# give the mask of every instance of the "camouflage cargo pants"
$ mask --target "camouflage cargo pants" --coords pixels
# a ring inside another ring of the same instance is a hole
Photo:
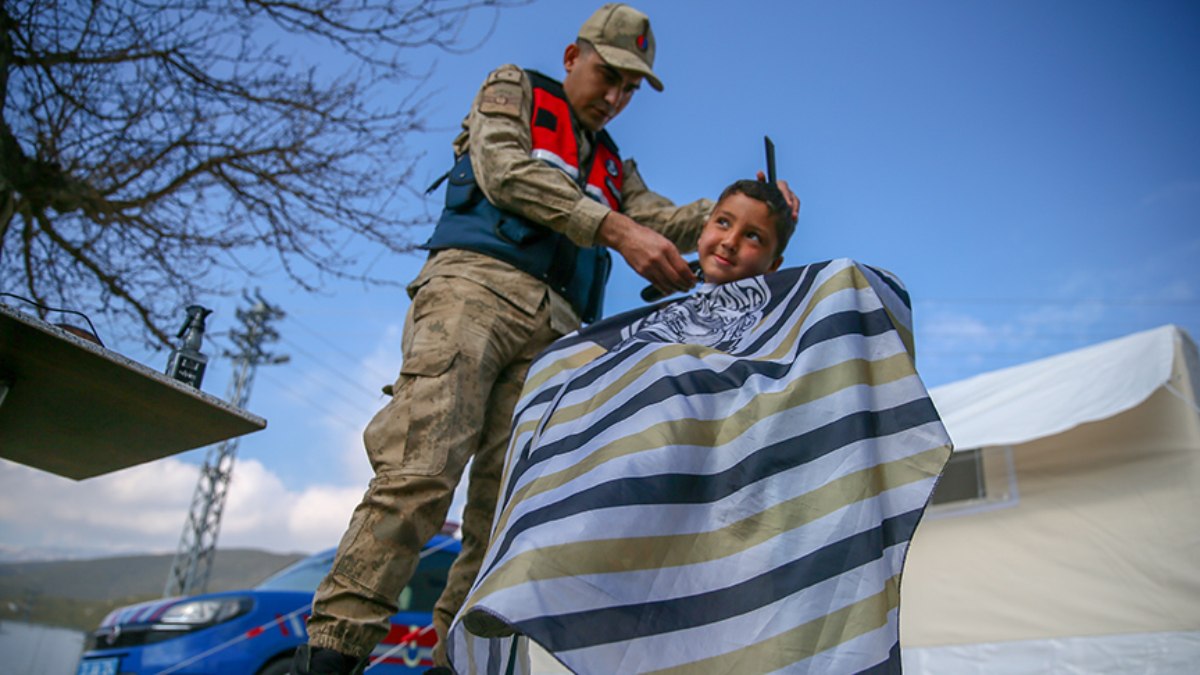
[[[526,314],[476,282],[453,277],[434,277],[416,291],[403,332],[403,361],[392,399],[372,420],[364,432],[364,443],[375,474],[341,541],[331,572],[318,588],[308,624],[310,644],[361,657],[369,653],[387,633],[397,598],[416,569],[419,550],[442,526],[465,467],[473,456],[462,525],[462,552],[449,572],[448,584],[434,610],[434,624],[440,641],[433,659],[446,666],[444,638],[479,569],[488,542],[514,407],[532,358],[559,335],[550,328],[548,301],[534,315]]]

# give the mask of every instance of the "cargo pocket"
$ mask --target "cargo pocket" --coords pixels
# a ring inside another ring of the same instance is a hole
[[[453,368],[458,358],[461,314],[444,280],[435,278],[422,287],[414,300],[403,338],[403,357],[399,377],[393,387],[393,398],[374,417],[364,432],[364,441],[369,459],[377,474],[417,475],[422,476],[437,475],[445,469],[454,436],[451,426],[462,395]]]
[[[401,375],[432,377],[440,376],[448,370],[459,350],[459,325],[463,316],[461,294],[455,293],[453,279],[435,277],[414,290],[413,302],[402,339],[402,361],[400,371]]]
[[[413,333],[411,344],[405,348],[400,371],[401,376],[437,377],[445,373],[450,367],[458,353],[458,346],[444,335],[438,335],[429,330],[424,330],[418,327]]]

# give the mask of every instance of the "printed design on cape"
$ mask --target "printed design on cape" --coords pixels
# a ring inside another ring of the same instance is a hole
[[[762,320],[762,311],[770,298],[770,291],[762,276],[724,284],[702,287],[693,295],[663,307],[627,329],[622,343],[632,340],[675,343],[696,344],[726,352],[736,352],[742,337]]]

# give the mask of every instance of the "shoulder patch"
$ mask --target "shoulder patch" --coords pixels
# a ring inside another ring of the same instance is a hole
[[[490,73],[486,84],[491,84],[497,82],[506,82],[520,84],[523,74],[520,69],[513,67],[502,67]]]
[[[499,114],[514,117],[520,117],[524,95],[522,84],[523,72],[516,68],[506,68],[495,69],[489,76],[481,93],[479,105],[479,112],[486,114]]]

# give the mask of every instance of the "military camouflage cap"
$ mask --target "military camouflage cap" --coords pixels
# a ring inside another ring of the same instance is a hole
[[[663,91],[662,81],[652,71],[655,54],[655,42],[648,18],[645,14],[623,3],[607,3],[595,12],[581,27],[578,37],[591,43],[603,59],[611,66],[643,75],[655,90]]]

